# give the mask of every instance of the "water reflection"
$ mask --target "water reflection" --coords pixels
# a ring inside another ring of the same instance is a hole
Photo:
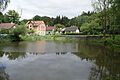
[[[30,70],[35,68],[37,71],[34,70],[33,72],[35,72],[38,74],[42,74],[40,76],[46,73],[47,74],[46,79],[42,77],[43,80],[47,79],[47,77],[50,77],[50,79],[48,80],[59,80],[61,79],[54,78],[56,79],[51,78],[51,76],[52,72],[57,74],[54,74],[59,77],[60,71],[62,76],[62,72],[66,73],[67,74],[63,74],[69,76],[70,78],[64,76],[61,80],[78,80],[84,76],[80,76],[85,72],[81,72],[81,70],[85,70],[84,71],[88,69],[89,71],[84,74],[85,76],[85,80],[104,80],[109,77],[115,77],[119,79],[117,80],[120,80],[120,55],[119,53],[115,53],[104,48],[105,47],[98,46],[84,42],[79,41],[79,42],[66,42],[46,41],[42,41],[38,42],[24,42],[15,44],[15,43],[9,45],[9,44],[0,48],[0,56],[1,58],[5,56],[10,60],[8,61],[14,60],[12,61],[19,59],[23,60],[29,57],[29,60],[33,62],[26,61],[24,60],[24,62],[28,63],[26,66],[24,65],[23,71],[30,68]],[[1,72],[2,71],[0,75],[0,80],[2,80],[1,74],[5,74],[7,77],[8,75],[7,73],[6,75],[5,68],[0,68]],[[51,71],[52,68],[55,71],[59,70],[58,71],[58,75],[57,72],[56,72]],[[15,78],[17,79],[12,79],[15,80],[20,80],[22,79]],[[21,61],[19,61],[20,64],[24,63]],[[6,79],[2,79],[4,80],[9,80],[4,76]],[[22,80],[28,80],[30,80],[26,78]],[[34,77],[36,74],[32,76],[34,80]],[[80,67],[83,65],[84,65],[84,67]],[[15,69],[17,68],[14,65]],[[17,63],[16,63],[17,65],[19,64]],[[42,69],[44,70],[42,71],[41,71]],[[22,70],[19,71],[22,72]],[[40,72],[38,72],[39,70],[40,70]],[[68,71],[70,73],[67,73]],[[34,47],[31,46],[33,45]],[[89,66],[88,64],[89,62]],[[11,70],[13,70],[12,68]],[[28,69],[27,71],[29,71]],[[30,74],[29,72],[28,74]],[[36,80],[38,80],[37,78]],[[16,72],[17,74],[17,71]],[[40,73],[41,72],[43,73]]]
[[[82,51],[79,53],[80,52],[76,53],[72,53],[75,54],[77,56],[79,56],[82,60],[86,59],[84,60],[90,61],[94,63],[91,68],[90,74],[89,76],[89,80],[104,80],[108,77],[114,77],[118,78],[115,80],[120,80],[120,61],[119,63],[120,59],[120,53],[115,53],[107,50],[103,47],[89,44],[85,43],[82,43],[82,45],[79,45],[79,49]]]
[[[6,70],[5,72],[6,66],[4,64],[0,63],[0,80],[9,80],[9,76],[6,72]]]
[[[25,52],[2,52],[4,51],[0,52],[0,57],[6,56],[9,60],[16,60],[18,58],[25,58],[26,54]]]

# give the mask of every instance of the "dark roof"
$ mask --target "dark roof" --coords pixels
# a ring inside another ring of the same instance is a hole
[[[79,28],[75,27],[67,27],[67,29],[66,27],[64,31],[75,31]]]
[[[1,23],[0,25],[0,29],[4,28],[7,29],[11,28],[12,27],[16,25],[13,23]]]
[[[47,26],[46,29],[48,31],[52,31],[54,28],[55,30],[55,28],[51,26]]]

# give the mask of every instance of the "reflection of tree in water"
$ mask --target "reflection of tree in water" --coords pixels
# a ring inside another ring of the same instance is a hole
[[[5,67],[6,69],[5,65],[1,64],[0,65],[0,80],[9,80],[9,76],[5,71]]]
[[[93,65],[92,65],[89,77],[89,80],[106,80],[106,78],[110,77],[114,77],[118,78],[113,80],[120,80],[120,61],[119,63],[120,59],[120,54],[118,53],[114,53],[109,51],[104,48],[100,47],[96,47],[96,46],[94,47],[93,45],[83,44],[79,46],[79,48],[80,52],[78,53],[72,53],[80,57],[82,61],[84,59],[85,59],[89,61],[91,61],[95,64]]]
[[[67,52],[56,52],[56,55],[62,55],[67,54]]]
[[[20,57],[21,58],[25,58],[26,54],[25,52],[0,52],[0,57],[3,57],[5,55],[6,57],[7,55],[10,60],[14,60]]]

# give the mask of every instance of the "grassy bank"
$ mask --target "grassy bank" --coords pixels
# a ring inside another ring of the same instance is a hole
[[[116,52],[120,52],[120,34],[119,36],[118,34],[114,40],[110,37],[98,39],[95,39],[89,40],[90,42],[103,45],[108,48]]]
[[[66,37],[64,36],[65,37],[57,36],[53,35],[55,36],[23,36],[20,38],[24,41],[32,41],[45,40],[53,40],[64,41],[68,40],[66,41],[70,41],[73,40],[71,41],[77,40],[79,39]]]
[[[9,38],[0,38],[0,43],[11,42],[11,39]]]

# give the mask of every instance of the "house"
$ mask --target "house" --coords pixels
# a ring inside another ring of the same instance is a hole
[[[46,33],[46,27],[44,21],[28,21],[26,24],[26,25],[29,30],[33,30],[36,31],[32,34],[36,35],[40,35],[44,36]]]
[[[46,26],[46,35],[50,35],[54,34],[55,28],[51,26]]]
[[[15,23],[1,23],[0,26],[0,31],[2,29],[6,29],[15,28]]]
[[[77,27],[68,27],[66,28],[65,28],[61,30],[63,34],[64,33],[79,33],[80,31],[81,30]]]

